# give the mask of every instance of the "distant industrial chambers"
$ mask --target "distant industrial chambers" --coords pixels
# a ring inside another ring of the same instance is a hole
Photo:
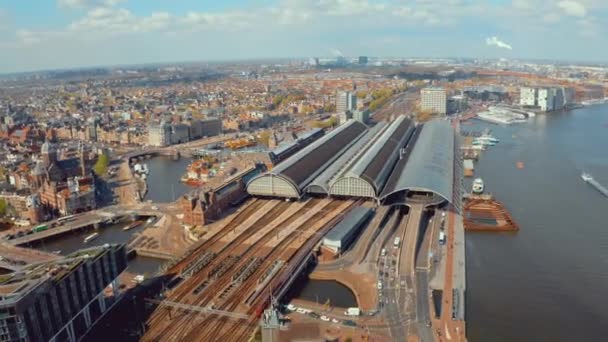
[[[339,223],[330,230],[322,240],[322,246],[337,255],[340,254],[349,247],[349,246],[356,237],[359,231],[364,225],[373,213],[373,209],[357,206],[350,210]]]

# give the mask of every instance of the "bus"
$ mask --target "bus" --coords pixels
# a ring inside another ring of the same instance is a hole
[[[33,233],[41,232],[47,230],[49,228],[48,225],[39,225],[35,227],[32,230]]]

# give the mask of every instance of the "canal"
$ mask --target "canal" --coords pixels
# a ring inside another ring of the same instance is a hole
[[[175,160],[168,157],[160,156],[144,161],[148,165],[149,173],[147,180],[148,190],[144,200],[150,200],[157,203],[166,203],[175,201],[181,196],[185,194],[193,188],[186,185],[179,180],[186,172],[186,170],[192,159],[188,158],[182,158]]]
[[[80,230],[46,240],[44,240],[24,246],[62,255],[67,255],[81,249],[99,246],[106,244],[116,244],[127,243],[136,237],[146,227],[146,223],[123,232],[123,228],[131,222],[129,221],[122,222],[95,230],[93,228]],[[137,274],[153,275],[165,261],[161,259],[146,257],[137,255],[129,261],[126,271]],[[96,238],[88,243],[84,243],[84,238],[96,232],[100,235]]]
[[[471,126],[463,125],[463,130],[482,130],[489,127],[501,143],[483,153],[475,168],[475,176],[483,178],[487,192],[491,193],[508,208],[521,228],[516,234],[466,233],[467,273],[467,328],[470,341],[604,341],[608,333],[608,310],[608,232],[605,213],[608,208],[608,199],[580,179],[582,171],[589,172],[602,184],[608,185],[608,105],[598,105],[568,112],[540,115],[523,125],[499,126],[476,122]],[[523,170],[516,167],[517,162],[524,162]]]
[[[320,280],[308,279],[297,286],[291,291],[293,298],[304,300],[320,304],[328,304],[328,306],[345,308],[354,307],[358,307],[357,301],[354,293],[349,288],[338,282],[331,280]]]
[[[56,238],[51,238],[47,240],[41,240],[25,246],[62,255],[67,255],[83,248],[88,248],[97,246],[101,246],[105,244],[114,244],[127,243],[136,233],[140,232],[144,229],[145,224],[141,225],[123,232],[123,228],[129,224],[129,220],[95,230],[92,227],[88,229],[83,229],[57,236]],[[99,236],[87,243],[84,243],[84,238],[96,232]]]

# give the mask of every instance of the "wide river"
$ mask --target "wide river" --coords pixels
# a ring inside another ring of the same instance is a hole
[[[483,178],[488,192],[504,203],[520,226],[520,231],[514,234],[467,233],[467,307],[468,335],[471,341],[608,341],[608,199],[581,180],[581,171],[589,172],[601,183],[608,186],[608,105],[598,105],[561,113],[538,116],[527,123],[506,127],[476,122],[472,125],[462,125],[463,130],[481,130],[489,127],[501,142],[484,153],[476,165],[475,176]],[[515,167],[518,160],[526,164],[522,170]]]

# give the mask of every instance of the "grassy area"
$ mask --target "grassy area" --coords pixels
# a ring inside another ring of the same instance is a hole
[[[373,91],[371,95],[373,100],[371,102],[369,106],[370,111],[375,111],[377,110],[387,103],[393,95],[394,91],[392,89],[386,88],[382,88],[384,89],[380,89]]]
[[[314,121],[312,124],[313,127],[318,128],[322,128],[324,129],[337,126],[338,122],[338,121],[336,117],[332,117],[327,120],[323,121]]]

